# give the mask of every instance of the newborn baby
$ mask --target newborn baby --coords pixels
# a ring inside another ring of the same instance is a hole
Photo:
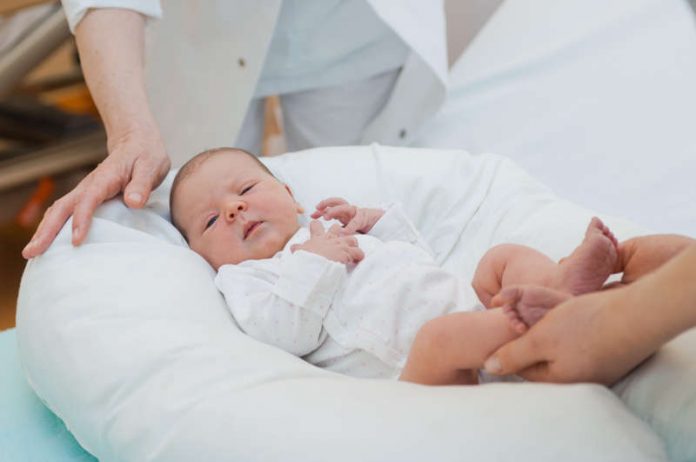
[[[491,352],[519,335],[558,301],[573,295],[600,289],[610,274],[620,269],[617,240],[597,218],[587,228],[585,240],[571,255],[558,264],[531,248],[514,245],[495,246],[480,262],[472,285],[488,310],[482,311],[470,307],[465,296],[468,283],[438,267],[418,232],[396,203],[385,210],[358,208],[337,197],[320,202],[311,217],[338,220],[328,230],[316,219],[308,227],[300,225],[304,209],[295,199],[290,187],[278,181],[256,157],[239,149],[221,148],[202,152],[181,168],[173,183],[170,200],[172,221],[195,251],[202,256],[218,271],[216,282],[240,328],[248,335],[298,356],[319,367],[358,377],[394,378],[427,384],[476,383],[478,370]]]

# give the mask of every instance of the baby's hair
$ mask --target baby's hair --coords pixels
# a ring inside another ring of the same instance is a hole
[[[199,167],[213,156],[232,153],[245,155],[254,160],[263,171],[274,177],[273,173],[256,156],[249,152],[239,148],[227,147],[216,147],[199,153],[189,160],[180,168],[175,177],[172,184],[169,200],[170,210],[170,215],[172,223],[188,242],[186,234],[179,224],[174,212],[175,208],[175,193],[179,187],[182,181],[195,172]]]

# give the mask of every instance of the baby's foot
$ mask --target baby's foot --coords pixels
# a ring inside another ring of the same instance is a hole
[[[501,306],[504,314],[508,317],[514,330],[521,334],[538,321],[551,309],[555,306],[571,297],[570,294],[541,286],[525,285],[506,287],[492,299],[492,303],[496,306]]]
[[[606,225],[598,217],[593,217],[586,231],[584,241],[574,250],[571,255],[561,260],[559,264],[560,271],[556,288],[567,291],[574,295],[578,295],[600,289],[613,271],[618,257],[618,242],[616,238]]]

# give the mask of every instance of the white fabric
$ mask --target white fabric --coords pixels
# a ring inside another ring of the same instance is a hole
[[[693,127],[696,116],[696,31],[693,12],[685,0],[516,0],[503,3],[453,67],[447,104],[422,131],[418,146],[463,148],[473,152],[493,152],[513,159],[561,196],[600,211],[625,216],[656,231],[696,235],[696,182],[692,179],[696,166],[696,138]]]
[[[349,82],[357,81],[401,67],[409,53],[409,47],[376,14],[366,0],[284,0],[281,8],[262,72],[256,87],[255,97],[289,93],[311,89],[339,85]],[[355,25],[360,23],[360,34],[355,33]]]
[[[289,354],[251,339],[238,331],[213,281],[214,273],[201,257],[190,251],[166,218],[167,185],[162,187],[145,210],[128,210],[117,200],[100,207],[87,241],[80,249],[71,247],[69,222],[46,254],[29,262],[20,291],[17,334],[20,354],[31,387],[65,422],[81,444],[101,460],[206,461],[226,460],[381,461],[462,460],[463,455],[483,461],[527,459],[539,461],[665,461],[662,443],[605,388],[588,385],[562,386],[514,384],[432,388],[399,382],[349,378],[318,369]],[[469,280],[478,257],[493,243],[511,241],[535,245],[553,256],[566,254],[579,240],[592,213],[558,199],[505,159],[492,156],[470,156],[463,152],[374,147],[318,149],[267,161],[275,173],[296,187],[295,196],[304,205],[317,203],[329,191],[356,203],[400,201],[442,265]],[[622,239],[637,230],[618,220],[604,217]],[[695,380],[681,382],[693,394]],[[670,363],[662,374],[673,374]]]
[[[292,252],[291,246],[308,241],[310,234],[307,227],[301,228],[275,256],[269,259],[246,261],[238,265],[221,266],[215,281],[225,298],[234,318],[243,331],[255,339],[282,349],[324,369],[362,378],[398,378],[419,328],[429,320],[452,312],[472,310],[480,307],[469,282],[439,268],[429,250],[417,245],[421,240],[413,225],[398,204],[393,204],[368,234],[355,236],[365,258],[357,265],[344,265],[304,251]]]
[[[211,147],[233,145],[238,134],[264,64],[267,51],[281,6],[281,0],[209,0],[197,2],[186,0],[168,0],[164,8],[163,20],[150,22],[148,27],[146,67],[149,99],[174,165],[181,165],[195,153]],[[366,0],[377,15],[410,49],[390,98],[364,129],[358,142],[365,144],[374,141],[392,144],[403,144],[440,107],[446,95],[447,64],[443,0]],[[151,17],[159,16],[159,2],[152,0],[64,0],[63,4],[72,29],[89,8],[116,7],[133,9]]]

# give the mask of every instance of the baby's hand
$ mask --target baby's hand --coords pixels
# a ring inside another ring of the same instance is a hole
[[[357,233],[368,233],[376,223],[384,214],[384,210],[378,209],[360,208],[350,204],[342,198],[329,198],[321,201],[316,207],[316,211],[312,213],[311,218],[337,219],[344,225],[339,234],[350,235]]]
[[[357,240],[354,236],[340,235],[340,226],[336,225],[332,226],[328,231],[325,231],[322,224],[315,220],[310,223],[310,239],[302,244],[295,244],[291,246],[291,251],[304,250],[324,257],[330,260],[346,264],[356,264],[364,258],[364,253],[358,246]]]

